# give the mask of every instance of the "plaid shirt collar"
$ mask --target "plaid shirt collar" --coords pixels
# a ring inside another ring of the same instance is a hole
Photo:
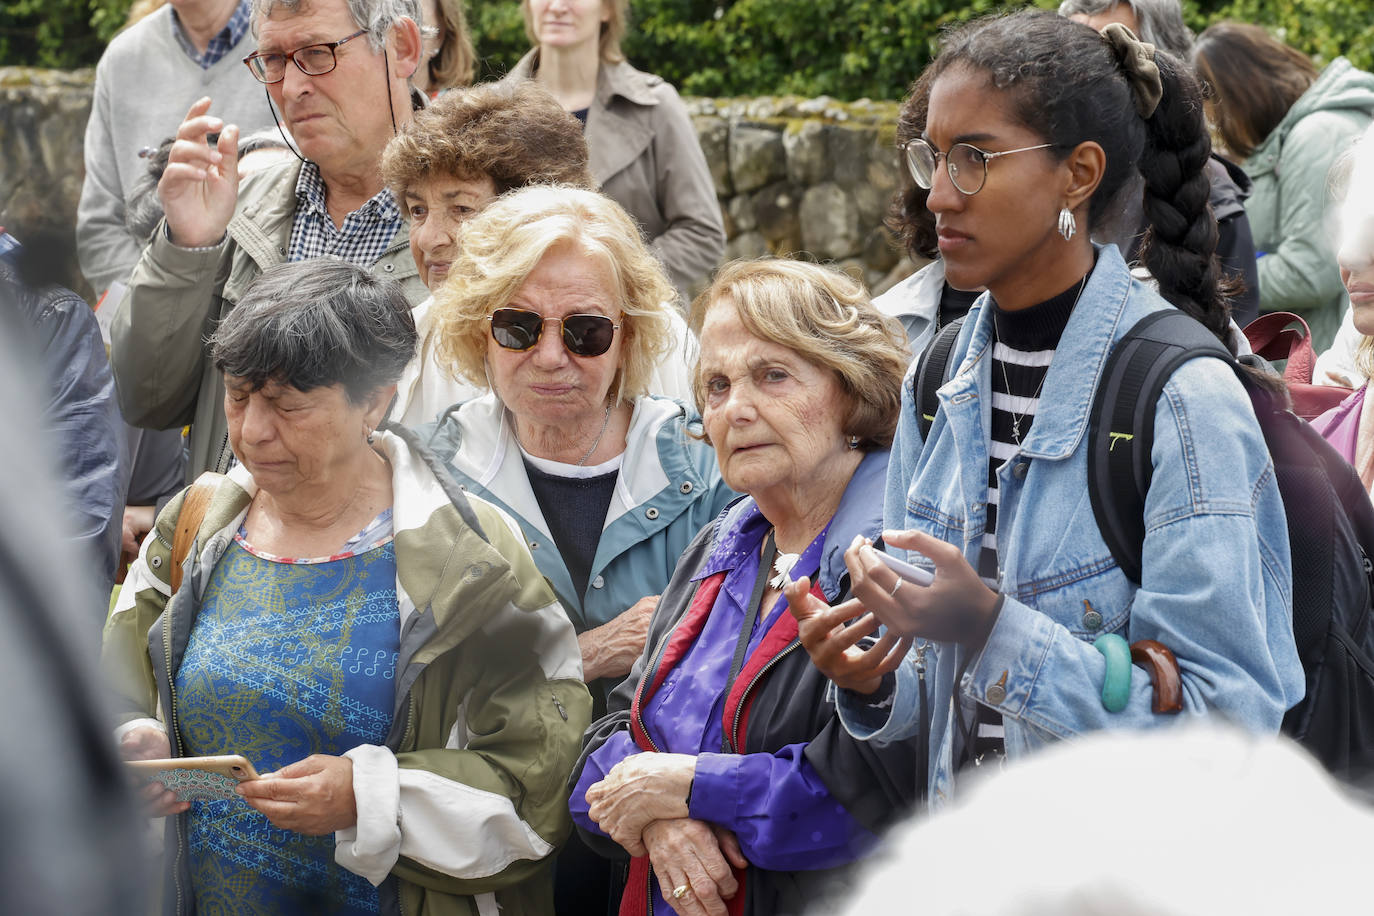
[[[240,0],[225,28],[211,39],[204,54],[199,52],[186,34],[175,9],[172,10],[171,17],[173,34],[185,54],[203,69],[208,69],[220,61],[243,37],[247,33],[250,23],[250,7],[249,0]]]
[[[384,188],[345,218],[342,226],[335,228],[327,207],[325,183],[317,165],[308,161],[301,166],[295,190],[297,210],[292,229],[288,259],[294,261],[323,256],[334,256],[368,268],[373,266],[404,226],[400,208],[391,190]]]

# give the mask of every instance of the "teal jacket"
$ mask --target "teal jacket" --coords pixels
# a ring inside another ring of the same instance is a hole
[[[579,634],[610,621],[643,597],[661,593],[692,538],[736,495],[722,481],[713,449],[690,434],[701,429],[696,413],[676,400],[651,396],[636,398],[621,470],[584,594],[577,594],[532,490],[505,409],[494,393],[452,407],[435,425],[423,429],[420,436],[469,491],[499,506],[515,518],[527,539],[538,568],[546,576]]]
[[[1354,68],[1345,58],[1336,58],[1299,99],[1244,164],[1255,188],[1246,205],[1257,252],[1263,252],[1258,264],[1261,311],[1295,311],[1307,319],[1318,353],[1330,346],[1349,302],[1336,263],[1336,229],[1328,182],[1330,167],[1374,118],[1374,75]]]

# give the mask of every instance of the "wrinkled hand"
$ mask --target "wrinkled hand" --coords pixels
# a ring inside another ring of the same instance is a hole
[[[995,621],[998,595],[984,584],[958,548],[921,531],[885,531],[882,538],[891,546],[918,552],[935,562],[935,575],[931,586],[921,586],[905,581],[893,596],[893,590],[900,577],[880,560],[872,546],[863,537],[856,537],[844,554],[853,593],[885,626],[904,636],[958,643],[975,650],[983,645]]]
[[[208,115],[211,102],[210,97],[203,97],[192,105],[178,130],[169,154],[168,164],[158,184],[158,195],[163,207],[172,242],[180,247],[206,247],[218,244],[223,237],[236,206],[238,189],[237,151],[238,126],[224,124],[220,118]],[[216,146],[207,145],[207,134],[220,131]]]
[[[806,576],[788,583],[784,590],[790,611],[798,623],[798,634],[815,667],[838,687],[868,695],[880,687],[883,675],[896,669],[901,663],[912,643],[911,637],[901,637],[890,628],[869,648],[858,647],[855,643],[877,630],[880,621],[857,600],[853,599],[831,607],[811,592],[811,582]]]
[[[354,826],[358,820],[352,781],[352,762],[349,758],[316,754],[260,778],[239,783],[236,791],[245,798],[249,805],[265,815],[274,826],[307,835],[322,835]]]
[[[684,818],[688,815],[687,798],[695,771],[696,758],[690,755],[663,753],[639,753],[621,760],[603,779],[589,787],[584,796],[589,806],[588,815],[599,827],[633,856],[646,855],[642,834],[647,825],[656,820]]]
[[[654,821],[644,831],[644,841],[664,899],[682,916],[728,916],[727,901],[738,892],[738,884],[730,867],[744,868],[748,865],[733,834],[698,820],[681,818]],[[682,898],[674,899],[673,889],[686,885],[689,889]]]
[[[122,736],[119,747],[121,758],[125,760],[158,760],[172,757],[168,735],[159,728],[144,726],[132,729]],[[178,801],[175,793],[169,790],[160,782],[153,781],[141,786],[138,790],[145,814],[150,817],[160,817],[183,812],[190,809],[190,802]]]
[[[628,609],[607,623],[580,634],[578,639],[583,661],[584,679],[587,683],[605,677],[621,678],[629,673],[634,662],[643,651],[652,614],[658,603],[659,595],[643,597]]]
[[[141,542],[146,534],[154,527],[156,510],[155,506],[127,506],[123,512],[122,552],[135,558],[138,554]]]

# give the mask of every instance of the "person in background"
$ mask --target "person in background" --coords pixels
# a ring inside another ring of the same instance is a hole
[[[723,222],[712,179],[688,112],[674,88],[659,77],[636,70],[627,62],[619,45],[627,27],[628,0],[522,0],[526,31],[534,47],[509,73],[506,80],[535,80],[584,122],[592,173],[604,193],[618,203],[635,219],[685,303],[691,290],[717,266],[725,245]]]
[[[581,189],[535,186],[504,194],[465,224],[456,258],[435,298],[440,362],[487,394],[448,409],[422,437],[466,488],[512,513],[521,526],[536,559],[579,634],[584,673],[600,715],[608,692],[643,651],[650,616],[681,555],[695,536],[735,494],[723,482],[710,448],[699,440],[700,424],[694,409],[646,391],[652,367],[668,355],[673,294],[663,270],[623,209],[604,195]],[[605,909],[611,868],[584,848],[572,844],[559,856],[559,912],[592,913]]]
[[[51,436],[52,426],[74,419],[70,410],[55,413],[49,387],[50,357],[70,358],[84,368],[73,371],[64,364],[61,372],[72,382],[98,365],[104,368],[105,409],[95,422],[108,428],[117,418],[103,347],[89,307],[74,294],[48,287],[46,293],[14,287],[9,278],[16,241],[0,229],[0,388],[6,392],[6,445],[0,452],[0,515],[9,522],[0,528],[0,730],[8,737],[0,745],[0,769],[11,776],[0,785],[0,894],[5,912],[38,916],[125,916],[149,912],[138,812],[108,729],[108,696],[97,678],[98,628],[110,600],[85,573],[95,561],[73,543],[80,534],[69,523],[73,481],[69,478],[70,428]],[[45,332],[60,328],[60,339],[77,344],[76,351],[43,353],[30,324],[34,307],[52,309]]]
[[[411,250],[425,284],[433,291],[441,287],[457,254],[462,225],[501,194],[536,183],[595,189],[588,167],[586,146],[579,123],[533,82],[486,84],[451,92],[425,109],[388,145],[383,158],[383,176],[409,219]],[[431,422],[447,407],[481,395],[485,389],[460,380],[437,361],[438,342],[432,296],[413,310],[420,339],[417,354],[402,374],[390,419],[412,427]],[[689,336],[684,320],[674,311],[669,313],[674,340],[672,351],[654,365],[647,388],[650,393],[685,399],[690,398],[687,364]]]
[[[1211,188],[1210,201],[1219,233],[1216,253],[1227,273],[1240,283],[1231,295],[1232,318],[1241,329],[1258,316],[1260,299],[1256,250],[1244,202],[1252,192],[1252,183],[1241,167],[1213,152],[1206,168]],[[1180,0],[1063,0],[1058,9],[1061,15],[1099,30],[1112,21],[1131,29],[1141,39],[1186,61],[1190,58],[1194,35],[1184,22]],[[1140,261],[1139,252],[1146,228],[1138,193],[1121,202],[1120,216],[1099,234],[1101,240],[1115,242],[1132,265]]]
[[[26,245],[0,228],[0,300],[10,329],[21,334],[22,348],[31,355],[42,374],[41,418],[48,447],[56,451],[55,477],[64,491],[65,528],[73,532],[81,561],[65,574],[87,585],[95,600],[86,610],[89,623],[102,619],[115,578],[122,531],[121,520],[126,497],[128,453],[115,397],[114,383],[95,314],[82,298],[56,283],[58,252],[69,254],[70,246],[55,236],[31,235]],[[13,434],[7,451],[31,446],[26,436]],[[19,515],[10,518],[21,529],[27,521]]]
[[[413,86],[432,99],[447,90],[471,84],[474,75],[476,54],[472,44],[461,0],[421,0],[423,47],[421,62],[411,80]]]
[[[928,116],[917,159],[950,283],[989,290],[974,305],[949,355],[951,370],[934,417],[918,417],[911,385],[905,386],[887,488],[884,548],[934,574],[927,586],[908,582],[882,562],[873,546],[856,540],[845,554],[856,602],[810,610],[815,626],[802,640],[813,659],[840,687],[839,714],[852,735],[880,742],[920,735],[930,740],[929,799],[941,805],[984,768],[1026,756],[1049,743],[1102,729],[1162,727],[1175,719],[1155,713],[1151,677],[1117,649],[1147,638],[1164,644],[1176,658],[1184,714],[1222,716],[1255,732],[1277,732],[1285,712],[1304,696],[1304,673],[1294,644],[1287,523],[1274,469],[1250,399],[1230,366],[1210,357],[1186,361],[1171,374],[1159,399],[1139,582],[1128,577],[1111,555],[1087,497],[1090,405],[1110,349],[1145,316],[1176,308],[1224,342],[1231,329],[1206,191],[1209,148],[1199,86],[1187,65],[1166,52],[1151,52],[1118,23],[1098,32],[1045,11],[1030,10],[976,21],[949,35],[932,67]],[[1124,184],[1139,172],[1145,178],[1145,208],[1156,234],[1144,253],[1153,284],[1135,279],[1114,245],[1094,246],[1092,231]],[[831,629],[866,611],[900,636],[918,640],[904,664],[877,649],[851,653],[853,632]]]
[[[168,883],[161,898],[191,912],[248,914],[496,912],[551,914],[547,859],[569,830],[564,783],[591,711],[574,634],[512,519],[491,504],[461,491],[409,436],[378,431],[398,375],[416,345],[409,303],[397,284],[347,262],[326,258],[269,266],[214,332],[210,359],[224,378],[230,443],[240,462],[217,480],[174,590],[171,551],[185,496],[169,504],[135,562],[106,627],[101,662],[118,703],[120,749],[129,760],[239,753],[271,777],[241,784],[241,798],[188,803],[156,783],[145,792],[153,813],[167,814]]]
[[[1355,351],[1355,365],[1359,374],[1357,390],[1341,404],[1312,421],[1312,425],[1354,466],[1366,489],[1374,495],[1374,411],[1370,410],[1367,396],[1369,380],[1374,377],[1374,127],[1370,127],[1337,162],[1333,177],[1343,193],[1340,209],[1340,242],[1337,255],[1341,278],[1350,299],[1350,323],[1360,336]]]
[[[205,339],[266,266],[331,254],[401,282],[412,305],[427,295],[408,250],[403,214],[380,174],[381,150],[423,100],[412,97],[408,82],[421,58],[417,0],[253,0],[253,27],[259,45],[244,67],[265,87],[303,159],[264,169],[238,182],[236,149],[240,128],[210,112],[214,100],[202,98],[187,111],[158,188],[166,218],[143,253],[113,322],[111,356],[123,414],[132,425],[164,430],[191,424],[188,483],[205,470],[225,471],[232,461],[224,415],[222,381],[207,357]],[[217,131],[216,145],[206,142]]]
[[[702,345],[695,394],[725,482],[747,495],[700,532],[681,558],[651,622],[650,638],[630,675],[613,693],[607,716],[592,726],[574,776],[570,804],[579,833],[607,857],[632,857],[620,914],[662,913],[761,916],[832,911],[844,895],[853,864],[872,850],[882,829],[908,811],[920,794],[915,741],[880,746],[849,737],[836,716],[828,681],[797,648],[798,626],[782,588],[789,582],[823,606],[849,597],[844,552],[854,538],[876,537],[881,527],[881,498],[906,356],[899,325],[872,307],[861,285],[834,269],[797,261],[769,260],[728,264],[692,306],[690,322]],[[883,649],[905,649],[888,638]]]
[[[240,62],[253,46],[249,32],[250,0],[173,0],[115,36],[97,64],[93,102],[84,140],[85,177],[77,210],[77,249],[82,271],[98,296],[117,284],[126,285],[147,239],[131,229],[127,222],[128,203],[145,171],[146,161],[139,155],[176,131],[192,102],[203,96],[212,97],[218,114],[248,131],[273,125],[274,121],[260,87]],[[118,302],[119,290],[109,305]]]
[[[1209,88],[1208,116],[1228,154],[1241,160],[1255,187],[1246,205],[1256,247],[1262,255],[1258,265],[1261,311],[1291,311],[1303,316],[1311,329],[1314,347],[1320,352],[1330,346],[1349,303],[1337,267],[1331,227],[1327,175],[1334,160],[1374,118],[1374,75],[1358,70],[1342,57],[1335,58],[1320,74],[1306,55],[1273,38],[1260,26],[1225,22],[1208,27],[1198,38],[1192,50],[1192,63]]]
[[[123,555],[131,561],[137,555],[139,542],[152,529],[156,515],[185,484],[185,456],[182,429],[150,430],[125,424],[131,458],[130,478],[123,520]],[[146,244],[163,219],[162,205],[157,195],[157,186],[166,168],[174,138],[167,138],[157,149],[149,153],[145,172],[134,186],[127,203],[126,223],[135,237]],[[253,171],[290,155],[284,140],[274,128],[242,137],[238,144],[238,171],[240,181]]]

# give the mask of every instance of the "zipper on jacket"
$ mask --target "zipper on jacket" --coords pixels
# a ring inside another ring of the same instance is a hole
[[[794,640],[764,665],[751,679],[741,694],[734,716],[730,733],[727,737],[731,751],[735,753],[740,753],[735,742],[743,712],[749,694],[765,675],[785,657],[801,645],[799,640]]]
[[[662,661],[662,656],[666,651],[667,643],[673,631],[672,627],[661,637],[658,645],[655,650],[652,663],[645,671],[641,678],[640,688],[647,682],[651,681]],[[635,720],[654,752],[658,752],[660,750],[647,730],[642,717],[642,705],[635,710]]]
[[[918,721],[917,760],[917,768],[916,805],[927,795],[929,778],[929,757],[930,719],[927,713],[928,698],[927,694],[926,663],[926,653],[929,647],[929,642],[923,640],[917,643],[914,664],[918,681]]]
[[[227,431],[224,435],[214,467],[214,470],[218,473],[227,473],[229,462],[226,456],[229,445],[229,435]]]
[[[169,738],[174,744],[171,748],[174,757],[182,757],[182,744],[177,726],[175,688],[172,667],[171,625],[172,621],[171,607],[174,602],[171,596],[164,611],[163,637],[164,641],[164,657],[169,695],[169,708],[167,712]],[[180,880],[180,863],[182,856],[184,842],[181,815],[175,815],[176,849],[173,867],[174,884],[176,895],[176,913],[181,915],[183,894]],[[190,583],[183,581],[183,587],[193,587],[194,577]]]

